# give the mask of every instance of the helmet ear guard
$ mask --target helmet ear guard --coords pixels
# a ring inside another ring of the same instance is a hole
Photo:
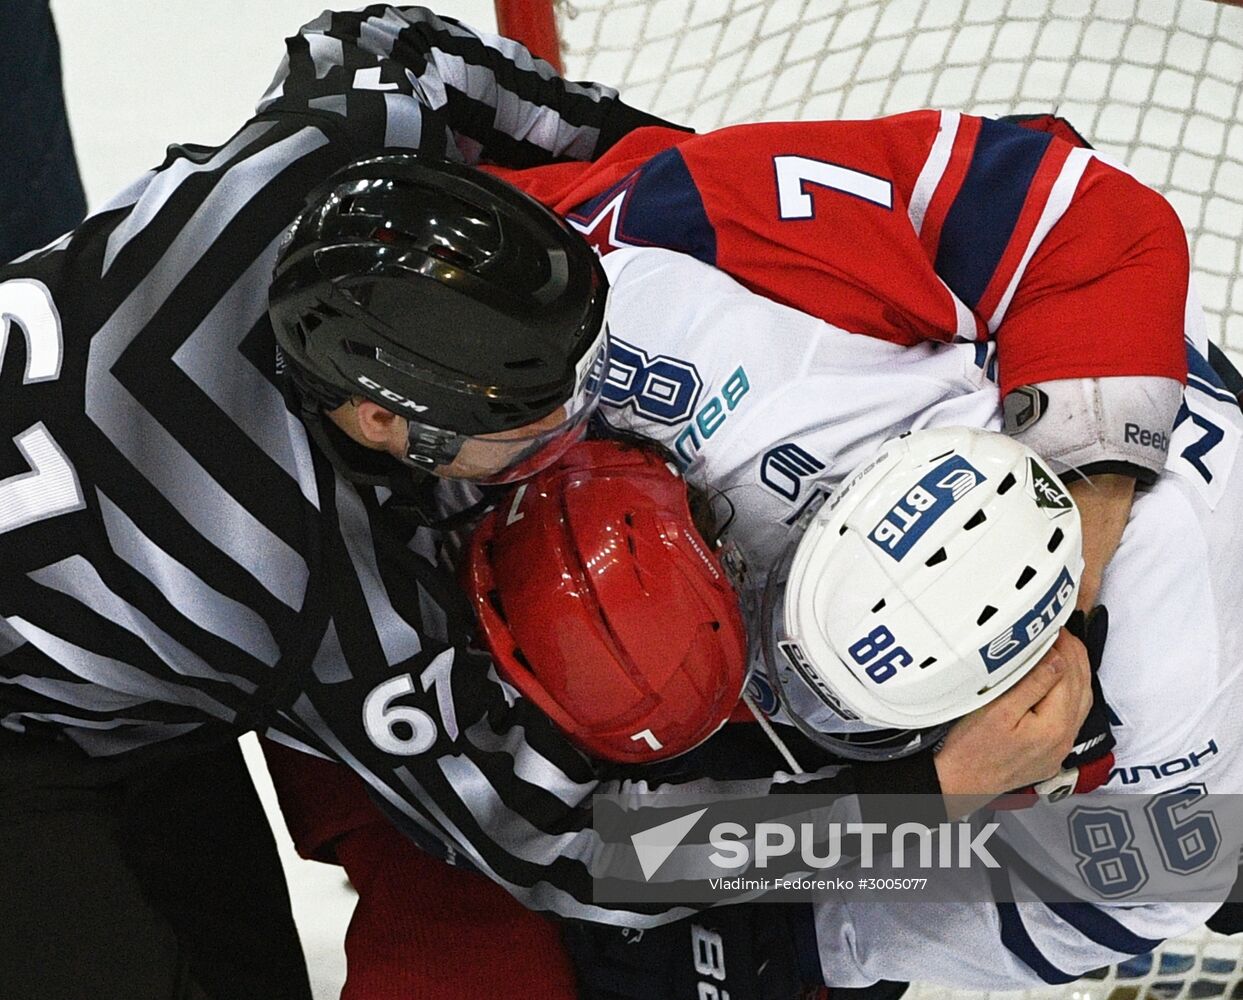
[[[575,445],[556,464],[521,486],[482,522],[470,542],[464,566],[466,588],[500,675],[547,714],[582,750],[600,759],[636,763],[663,759],[688,751],[714,733],[737,705],[747,673],[747,646],[738,601],[717,559],[697,535],[687,503],[685,483],[656,454],[610,441],[594,440]]]
[[[846,756],[859,756],[860,734],[893,730],[885,755],[902,746],[924,746],[951,722],[999,696],[1036,665],[1073,611],[1083,564],[1079,515],[1068,493],[1035,453],[1003,435],[961,427],[908,433],[891,441],[843,483],[790,546],[767,582],[762,628],[766,668],[790,715],[821,742]]]

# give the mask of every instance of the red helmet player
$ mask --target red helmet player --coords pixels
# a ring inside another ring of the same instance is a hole
[[[738,600],[720,564],[693,526],[685,481],[653,450],[598,439],[574,446],[560,461],[520,487],[482,522],[470,541],[465,568],[466,582],[485,640],[503,677],[551,718],[584,752],[610,761],[640,763],[671,757],[695,747],[718,729],[738,703],[747,672],[747,646]]]

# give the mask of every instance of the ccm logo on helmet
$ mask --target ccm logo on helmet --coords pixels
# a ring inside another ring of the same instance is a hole
[[[900,561],[905,555],[948,509],[984,480],[984,476],[959,455],[953,455],[928,472],[880,521],[867,537],[896,561]]]
[[[358,375],[357,379],[358,383],[376,392],[385,399],[404,407],[420,413],[427,410],[428,406],[419,404],[383,386],[364,375]]]
[[[1064,567],[1053,585],[1031,610],[1022,616],[1016,623],[978,650],[988,672],[992,673],[1003,666],[1034,641],[1051,625],[1074,594],[1075,586],[1068,569]]]

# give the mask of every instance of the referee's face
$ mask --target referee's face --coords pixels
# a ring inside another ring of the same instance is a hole
[[[450,464],[434,467],[434,474],[448,478],[488,482],[512,467],[531,465],[529,475],[550,462],[582,433],[559,435],[558,430],[567,424],[567,407],[562,407],[529,424],[504,431],[465,438],[454,460]],[[372,450],[386,452],[400,462],[406,457],[408,445],[408,420],[368,400],[354,399],[326,414],[344,433],[357,443]],[[547,461],[540,461],[546,448],[551,453]],[[523,477],[516,474],[505,481]]]
[[[480,481],[494,481],[496,476],[529,459],[534,459],[545,447],[553,443],[552,435],[566,423],[566,407],[561,407],[542,418],[524,426],[500,432],[466,438],[453,462],[435,467],[434,474],[446,478]],[[554,454],[546,462],[534,461],[528,476],[556,458]]]

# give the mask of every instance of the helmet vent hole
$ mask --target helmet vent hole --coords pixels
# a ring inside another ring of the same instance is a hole
[[[713,632],[718,632],[721,627],[720,622],[715,620],[709,623],[709,625]]]
[[[1013,473],[1008,473],[999,485],[997,491],[998,495],[1004,495],[1016,484],[1016,478]]]
[[[846,525],[842,525],[839,530],[839,536],[845,535],[848,529]]]
[[[1047,550],[1051,553],[1057,549],[1061,542],[1064,536],[1062,530],[1059,528],[1054,530],[1047,545]]]
[[[512,652],[512,657],[516,660],[527,670],[533,672],[530,663],[521,649],[515,646]]]
[[[946,560],[947,556],[946,549],[942,547],[926,560],[925,566],[932,567]]]
[[[964,530],[971,530],[978,526],[986,521],[986,515],[983,510],[979,510],[964,524]]]
[[[1030,566],[1026,566],[1016,583],[1016,589],[1022,589],[1036,574],[1036,570]]]
[[[625,524],[629,527],[634,527],[634,517],[632,512],[626,512],[623,517]]]
[[[538,357],[532,357],[515,361],[504,362],[504,368],[512,370],[525,370],[544,366],[544,361]]]
[[[476,266],[476,260],[461,252],[442,245],[435,245],[427,248],[426,253],[432,257],[450,265],[464,269],[470,269]]]
[[[871,612],[872,614],[879,613],[886,605],[886,601],[882,598],[872,607]]]
[[[938,659],[934,656],[930,656],[919,664],[920,669],[924,669],[936,663]]]
[[[995,615],[998,609],[988,604],[983,610],[977,619],[977,626],[982,626]]]

